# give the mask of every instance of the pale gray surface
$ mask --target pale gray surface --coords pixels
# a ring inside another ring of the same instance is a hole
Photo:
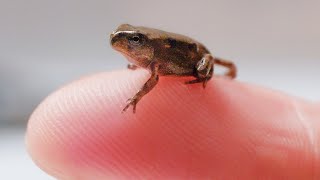
[[[119,1],[97,0],[90,1],[78,0],[57,0],[53,1],[43,0],[0,0],[0,126],[10,126],[16,124],[25,124],[31,112],[43,98],[59,87],[84,75],[96,72],[124,68],[127,62],[124,58],[109,47],[107,33],[112,32],[120,23],[128,23],[149,26],[188,35],[202,42],[216,55],[234,60],[239,67],[239,80],[255,83],[283,91],[312,100],[320,100],[320,49],[320,25],[319,21],[320,13],[320,1],[278,1],[274,0],[258,1],[253,0],[177,1],[164,0],[158,1],[141,0],[135,1]],[[21,149],[6,154],[6,161],[0,160],[0,167],[5,169],[10,168],[3,163],[17,164],[17,172],[22,171],[33,165]],[[19,148],[23,148],[23,141],[17,134],[8,134],[0,137],[1,144],[5,138],[5,147],[14,149],[17,142]],[[40,171],[35,168],[30,168],[30,173],[26,174],[25,178],[36,179]],[[13,179],[19,179],[19,173],[12,175]],[[22,167],[18,166],[19,162],[21,156]]]
[[[221,56],[234,60],[239,68],[239,79],[260,84],[312,99],[320,99],[319,84],[316,77],[320,77],[319,67],[320,63],[320,25],[319,21],[320,13],[320,1],[296,1],[296,3],[281,1],[250,1],[194,1],[190,2],[178,1],[173,2],[168,0],[162,1],[105,1],[61,0],[53,1],[31,0],[27,1],[15,0],[2,0],[0,4],[0,81],[1,85],[0,94],[0,122],[10,124],[17,122],[26,121],[29,114],[42,99],[61,85],[86,74],[120,68],[124,68],[126,60],[109,47],[107,34],[113,30],[120,24],[126,22],[139,25],[144,25],[189,35],[199,40],[208,46],[216,55]]]
[[[24,131],[20,128],[8,128],[6,129],[0,128],[0,137],[1,141],[0,146],[0,179],[3,180],[38,180],[36,179],[43,180],[51,180],[55,179],[42,172],[37,166],[35,166],[31,159],[26,152],[25,147],[23,140],[24,136]]]

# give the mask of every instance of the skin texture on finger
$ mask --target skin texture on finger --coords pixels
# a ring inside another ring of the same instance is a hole
[[[43,101],[34,112],[30,118],[27,131],[26,140],[28,151],[37,165],[48,173],[60,179],[124,179],[128,178],[159,179],[201,179],[205,178],[218,179],[320,179],[320,159],[319,155],[320,149],[319,127],[320,111],[319,105],[304,101],[281,93],[255,86],[223,78],[214,78],[208,82],[206,89],[203,89],[201,84],[188,85],[184,84],[187,78],[160,77],[158,85],[137,104],[137,113],[133,115],[131,107],[122,115],[121,110],[126,104],[126,100],[134,95],[148,78],[148,73],[140,69],[133,71],[128,70],[97,74],[78,80],[58,90]]]

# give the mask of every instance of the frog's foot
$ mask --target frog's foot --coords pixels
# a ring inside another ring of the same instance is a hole
[[[184,82],[186,83],[184,84],[192,84],[199,83],[203,83],[203,88],[205,88],[207,83],[209,79],[203,78],[201,79],[196,79]]]
[[[127,68],[131,70],[136,70],[138,67],[139,69],[139,67],[133,64],[129,64],[128,63]]]
[[[130,106],[133,106],[133,113],[137,112],[136,111],[136,106],[138,101],[137,98],[133,97],[134,98],[131,98],[127,100],[127,104],[123,110],[122,111],[123,114]]]

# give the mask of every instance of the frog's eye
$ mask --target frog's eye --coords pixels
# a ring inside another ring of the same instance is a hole
[[[139,42],[140,38],[138,36],[134,36],[132,39],[132,41],[137,42]]]
[[[136,35],[135,35],[133,36],[132,36],[128,38],[129,42],[133,45],[141,45],[142,41],[140,36]]]

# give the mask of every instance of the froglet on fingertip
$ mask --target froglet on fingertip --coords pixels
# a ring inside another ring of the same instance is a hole
[[[236,78],[236,67],[233,62],[213,56],[205,46],[195,40],[185,36],[156,29],[138,26],[134,26],[127,24],[121,24],[110,36],[110,43],[112,48],[123,54],[132,64],[127,65],[129,69],[144,68],[149,70],[151,74],[150,78],[145,83],[142,87],[133,97],[128,100],[128,103],[125,107],[122,112],[126,111],[131,106],[133,106],[133,112],[136,113],[136,106],[143,96],[150,92],[157,84],[160,76],[167,76],[171,75],[176,76],[192,76],[196,78],[184,83],[188,84],[201,83],[205,89],[207,81],[211,79],[215,65],[220,65],[229,69],[225,75],[232,78]]]

